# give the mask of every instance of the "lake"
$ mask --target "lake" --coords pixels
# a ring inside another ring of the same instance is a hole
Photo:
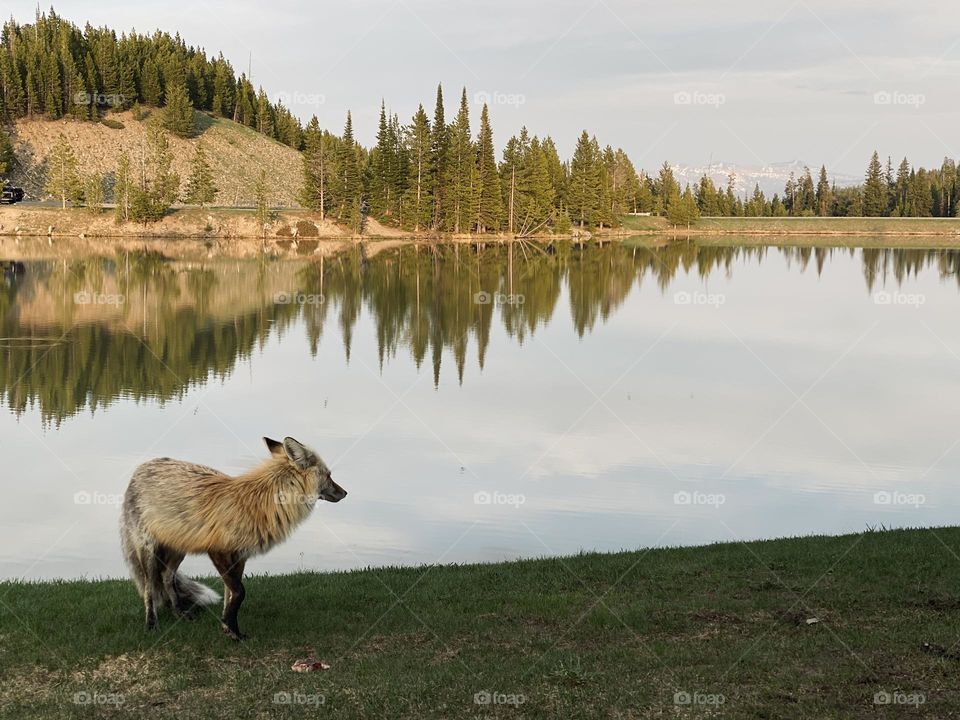
[[[293,436],[318,450],[350,495],[340,505],[323,504],[286,544],[247,564],[252,573],[478,561],[810,534],[858,532],[871,527],[954,525],[960,518],[960,251],[943,249],[872,249],[818,246],[805,239],[803,248],[670,242],[654,248],[635,241],[597,246],[401,247],[367,256],[355,249],[327,258],[169,260],[151,253],[25,260],[22,273],[7,272],[0,288],[0,449],[3,459],[3,501],[0,505],[0,579],[125,576],[118,538],[119,501],[134,467],[153,456],[172,456],[239,473],[267,456],[261,437]],[[184,568],[211,575],[207,558],[191,558]]]

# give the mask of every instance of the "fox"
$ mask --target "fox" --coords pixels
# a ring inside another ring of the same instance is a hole
[[[319,498],[336,504],[348,493],[332,479],[330,470],[318,454],[290,436],[281,442],[263,437],[271,457],[247,473],[233,477],[209,467],[164,457],[147,461],[134,470],[124,496],[120,522],[121,550],[133,581],[143,601],[147,630],[158,629],[157,608],[170,607],[178,617],[190,617],[196,608],[220,602],[219,593],[179,572],[179,566],[187,554],[208,554],[224,584],[221,630],[234,640],[243,640],[237,616],[246,593],[242,580],[247,558],[264,553],[285,540],[310,514]]]

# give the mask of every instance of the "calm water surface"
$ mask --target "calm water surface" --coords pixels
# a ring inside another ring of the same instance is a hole
[[[285,545],[247,565],[255,572],[474,561],[817,533],[857,532],[869,527],[952,525],[960,519],[960,252],[831,248],[700,247],[683,242],[656,249],[626,247],[527,249],[393,249],[367,259],[354,252],[324,261],[258,260],[166,261],[149,255],[27,261],[24,273],[0,284],[0,446],[4,497],[0,507],[0,578],[123,576],[116,529],[121,496],[134,466],[153,456],[174,456],[238,473],[266,456],[260,437],[292,435],[318,449],[351,496],[339,505],[323,504]],[[209,574],[208,560],[194,558],[184,566]]]

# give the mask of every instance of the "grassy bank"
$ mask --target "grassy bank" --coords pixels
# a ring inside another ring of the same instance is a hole
[[[646,217],[626,216],[623,221],[625,229],[632,232],[653,233],[772,235],[780,234],[803,235],[893,235],[954,236],[960,239],[960,218],[873,218],[851,217],[797,217],[775,218],[703,217],[689,228],[673,228],[663,217]]]
[[[208,717],[467,718],[482,717],[657,718],[661,717],[794,718],[960,717],[960,647],[960,527],[758,542],[473,566],[452,566],[250,578],[241,623],[252,639],[237,645],[221,634],[211,613],[179,624],[166,614],[156,635],[142,629],[141,607],[130,584],[122,581],[0,584],[0,712],[5,717]],[[289,668],[297,658],[318,656],[333,665],[327,672],[299,674]]]

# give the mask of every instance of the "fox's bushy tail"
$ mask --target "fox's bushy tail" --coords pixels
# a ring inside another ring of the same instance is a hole
[[[218,604],[222,599],[221,595],[207,586],[191,578],[187,577],[178,571],[176,575],[176,588],[183,599],[193,605],[209,605]]]

